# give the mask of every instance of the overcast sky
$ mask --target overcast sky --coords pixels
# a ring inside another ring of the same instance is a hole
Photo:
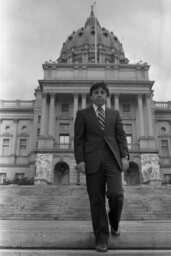
[[[86,20],[90,14],[90,7],[94,1],[92,0],[0,0],[0,93],[0,99],[11,100],[21,99],[22,100],[30,100],[34,99],[34,90],[38,85],[38,80],[43,78],[42,64],[46,61],[50,59],[54,60],[58,59],[63,44],[71,33],[84,26]],[[115,34],[123,45],[125,54],[132,64],[141,60],[148,63],[151,66],[149,71],[150,79],[154,81],[154,100],[161,101],[171,101],[171,0],[96,0],[96,4],[95,13],[102,27],[104,27]]]

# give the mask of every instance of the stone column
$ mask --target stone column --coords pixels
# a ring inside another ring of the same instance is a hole
[[[144,126],[144,120],[143,107],[142,94],[139,94],[138,97],[138,110],[139,118],[140,132],[140,136],[144,136],[145,135]]]
[[[107,96],[107,107],[110,108],[111,108],[111,96],[110,94],[108,98]]]
[[[2,155],[2,147],[3,141],[3,137],[1,137],[0,140],[1,147],[0,148],[0,155]],[[2,133],[2,118],[0,121],[0,136]],[[0,104],[2,104],[1,101],[0,99]]]
[[[40,135],[42,136],[46,136],[46,127],[47,123],[46,125],[47,115],[47,95],[46,93],[42,93],[42,100],[41,115],[41,122]]]
[[[74,99],[73,112],[73,121],[75,121],[76,114],[78,109],[78,93],[74,93]]]
[[[114,106],[115,110],[119,110],[119,94],[114,94]]]
[[[122,185],[126,185],[125,179],[125,175],[123,174],[126,172],[122,172],[121,174],[122,178]]]
[[[31,140],[31,151],[33,151],[33,154],[35,149],[36,149],[37,143],[37,138],[36,140],[37,136],[38,120],[38,115],[39,113],[37,109],[35,110],[34,111],[34,116],[32,125],[31,130],[31,135],[32,133]]]
[[[103,58],[103,53],[101,49],[99,51],[99,61],[100,63],[104,63]]]
[[[82,96],[82,109],[86,108],[86,93],[83,93]],[[80,185],[80,173],[81,172],[77,171],[77,179],[76,184],[79,185]],[[79,96],[76,96],[76,99],[75,106],[76,104],[75,108],[78,109],[78,98],[77,97]],[[75,114],[76,116],[76,111]],[[73,133],[74,135],[74,130]],[[72,146],[74,147],[73,144]],[[75,95],[74,96],[75,98]]]
[[[0,134],[1,136],[3,132],[2,127],[3,120],[1,118],[0,123]],[[2,147],[3,141],[3,137],[1,137],[0,140],[1,147],[0,148],[0,155],[2,155]],[[2,100],[0,100],[0,104],[2,104]]]
[[[3,120],[1,118],[0,123],[0,134],[2,134],[2,124]]]
[[[86,93],[83,93],[82,96],[82,109],[86,108]]]
[[[74,146],[74,124],[76,116],[76,115],[78,108],[78,93],[74,93],[73,96],[74,96],[73,109],[73,121],[72,128],[72,132],[71,143],[73,149]]]
[[[48,135],[49,135],[53,137],[55,136],[54,132],[54,128],[55,122],[54,123],[55,119],[55,94],[53,93],[51,94],[50,95],[50,100],[49,115],[49,120]]]
[[[13,155],[17,155],[17,135],[18,121],[16,118],[14,121],[13,139],[12,150],[11,154]]]
[[[147,132],[149,132],[149,136],[153,136],[154,135],[153,130],[152,115],[151,100],[151,94],[146,94],[146,102],[147,110],[148,124],[149,131]]]

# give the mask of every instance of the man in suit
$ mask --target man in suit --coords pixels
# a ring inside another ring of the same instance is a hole
[[[109,90],[105,82],[96,82],[90,89],[90,98],[93,104],[89,107],[82,110],[78,110],[76,117],[74,129],[75,134],[74,139],[74,152],[78,170],[82,173],[86,174],[86,179],[87,189],[89,197],[93,228],[95,236],[96,250],[102,252],[106,252],[108,248],[109,229],[108,218],[111,228],[111,232],[114,236],[120,234],[119,224],[123,205],[123,198],[122,177],[121,172],[127,170],[129,163],[128,164],[129,157],[126,137],[120,116],[118,111],[107,108],[105,104],[108,96],[109,96]],[[107,195],[109,206],[109,212],[107,216],[105,205],[105,196]]]

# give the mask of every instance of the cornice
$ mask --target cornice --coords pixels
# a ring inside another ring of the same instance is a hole
[[[103,63],[71,63],[72,64],[66,63],[46,63],[42,64],[43,69],[49,69],[66,68],[73,68],[73,69],[77,68],[81,68],[85,69],[89,67],[97,68],[99,67],[119,69],[120,68],[133,68],[144,69],[148,70],[150,67],[150,65],[146,64],[123,64]]]
[[[16,137],[30,137],[31,135],[32,134],[24,133],[20,133],[16,135],[18,136]]]
[[[15,164],[0,164],[0,167],[5,168],[19,168],[17,167],[21,168],[21,167],[25,168],[29,168],[31,166],[28,164],[24,164],[26,165],[20,164],[22,165],[18,164],[13,165]],[[3,157],[4,157],[4,156],[3,155]]]
[[[85,89],[89,90],[89,87],[95,82],[94,80],[84,81],[71,81],[61,80],[63,81],[57,80],[41,80],[41,90],[44,91],[44,90],[48,93],[50,93],[50,90],[55,92],[58,89],[59,90],[65,91],[67,87],[68,94],[69,92],[71,93],[75,91],[73,90],[79,90],[79,93],[83,93],[82,92],[81,90]],[[119,88],[123,90],[128,90],[129,87],[132,91],[132,89],[143,88],[148,88],[151,90],[153,86],[154,82],[155,81],[127,81],[123,80],[117,81],[111,81],[107,80],[106,82],[108,85],[110,90],[116,88],[118,89]]]
[[[69,149],[65,150],[59,149],[49,149],[43,148],[45,149],[36,149],[35,151],[36,155],[38,153],[49,153],[53,154],[58,153],[73,153],[74,151],[74,149]]]
[[[154,108],[154,111],[157,112],[167,113],[171,113],[171,109],[159,108]]]
[[[0,133],[0,137],[13,137],[13,134],[11,133],[2,133],[1,135]]]
[[[60,81],[60,79],[56,80],[48,80],[42,79],[44,80],[38,80],[38,81],[40,85],[44,84],[48,85],[46,84],[71,84],[73,85],[80,84],[78,85],[82,84],[86,84],[84,85],[90,84],[90,85],[95,82],[102,81],[100,80],[72,80],[74,79],[70,80],[65,80],[61,79]],[[108,85],[113,84],[149,84],[153,85],[155,81],[143,80],[105,80],[105,81]]]

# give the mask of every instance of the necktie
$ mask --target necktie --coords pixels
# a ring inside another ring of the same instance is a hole
[[[98,110],[97,115],[98,113],[97,117],[100,124],[100,126],[102,130],[103,131],[104,131],[105,125],[105,115],[104,111],[102,107],[98,107],[97,112]]]

